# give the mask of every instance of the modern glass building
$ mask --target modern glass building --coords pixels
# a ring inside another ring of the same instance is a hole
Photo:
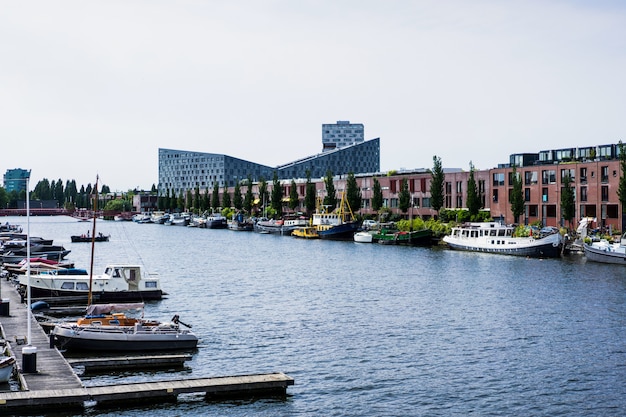
[[[334,175],[373,173],[380,172],[380,138],[363,141],[363,125],[340,121],[337,125],[323,125],[323,152],[275,167],[271,167],[222,154],[207,153],[159,148],[159,194],[164,195],[169,191],[171,195],[178,195],[198,187],[201,191],[212,190],[216,183],[220,188],[233,186],[237,183],[250,177],[254,183],[262,178],[269,182],[273,180],[275,172],[280,180],[306,178],[309,171],[312,178],[324,177],[329,171]],[[330,146],[325,136],[326,130],[334,135],[351,135],[345,137],[329,138],[328,140],[337,140]]]
[[[30,176],[30,170],[26,170],[18,168],[16,169],[10,169],[5,172],[3,181],[5,190],[9,193],[13,191],[19,192],[26,189],[26,181]]]

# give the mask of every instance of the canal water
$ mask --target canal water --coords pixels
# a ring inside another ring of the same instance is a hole
[[[146,316],[168,321],[175,313],[193,328],[202,341],[183,371],[129,372],[82,377],[86,385],[273,372],[281,371],[296,379],[286,400],[268,399],[206,403],[201,396],[180,396],[178,403],[113,410],[88,409],[84,415],[95,416],[434,416],[499,415],[534,416],[618,416],[626,410],[626,270],[621,266],[593,264],[578,254],[562,259],[543,260],[450,251],[439,248],[417,248],[312,240],[264,234],[97,220],[96,232],[112,235],[109,242],[95,244],[95,272],[100,273],[108,262],[141,263],[148,271],[159,274],[168,299],[147,304]],[[70,235],[91,232],[92,224],[67,217],[30,217],[31,235],[49,238],[71,250],[68,259],[89,270],[91,244],[70,242]],[[2,219],[26,227],[26,217]]]

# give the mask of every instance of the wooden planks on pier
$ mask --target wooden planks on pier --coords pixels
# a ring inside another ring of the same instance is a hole
[[[23,392],[6,392],[0,393],[0,413],[11,410],[32,411],[53,406],[56,410],[82,407],[86,401],[96,402],[98,406],[114,405],[118,407],[129,406],[133,404],[158,400],[168,401],[175,400],[179,394],[188,393],[202,393],[209,399],[219,399],[223,398],[265,396],[270,395],[285,396],[287,387],[294,384],[294,379],[280,372],[274,373],[191,379],[87,387],[76,389],[60,389]]]
[[[192,359],[191,354],[171,354],[167,355],[131,356],[100,358],[66,359],[72,367],[84,367],[86,372],[91,371],[95,372],[116,369],[130,369],[139,368],[143,369],[152,368],[177,367],[182,367],[184,362]]]
[[[11,349],[16,359],[16,364],[21,372],[22,362],[22,350],[25,345],[19,344],[27,338],[27,329],[29,319],[31,324],[31,345],[37,348],[36,355],[36,373],[21,373],[23,389],[31,390],[68,389],[81,388],[83,384],[60,352],[55,348],[50,348],[50,342],[48,337],[29,310],[26,305],[21,303],[20,296],[11,282],[3,279],[0,282],[0,298],[9,300],[9,316],[0,316],[0,321],[5,339],[11,343]]]

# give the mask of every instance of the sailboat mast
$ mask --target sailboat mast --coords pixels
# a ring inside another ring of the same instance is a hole
[[[97,209],[98,201],[98,176],[94,187],[93,210],[93,223],[92,230],[91,249],[90,272],[89,286],[88,299],[88,306],[92,304],[92,285],[93,275],[94,253],[95,246],[96,226]]]

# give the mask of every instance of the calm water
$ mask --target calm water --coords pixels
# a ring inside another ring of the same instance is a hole
[[[97,221],[97,231],[112,235],[110,243],[96,243],[95,271],[100,273],[107,262],[140,262],[151,272],[158,272],[168,299],[147,305],[146,316],[166,320],[178,313],[183,321],[192,324],[202,343],[184,372],[128,373],[83,378],[85,385],[189,377],[203,377],[281,371],[295,378],[287,399],[205,403],[200,396],[180,396],[178,404],[110,411],[87,409],[86,416],[174,416],[178,415],[229,416],[448,416],[480,415],[552,416],[567,415],[604,416],[623,415],[626,405],[626,273],[624,267],[586,263],[582,255],[556,260],[540,260],[422,248],[406,248],[348,242],[314,241],[254,233],[106,221]],[[67,217],[30,218],[31,235],[49,238],[73,251],[68,257],[80,267],[89,268],[90,244],[70,243],[70,235],[85,233],[93,226]],[[2,218],[6,221],[26,226],[26,218]]]

